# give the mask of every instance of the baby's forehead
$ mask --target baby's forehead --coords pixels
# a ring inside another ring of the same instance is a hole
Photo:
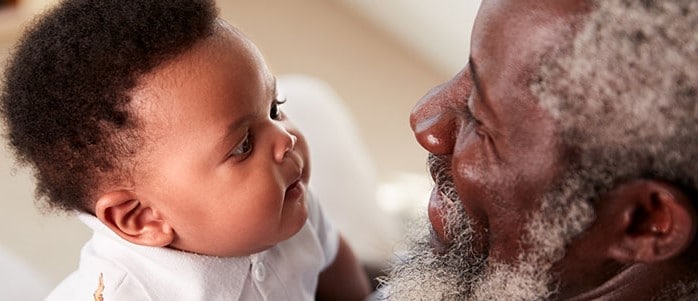
[[[182,101],[177,96],[177,92],[188,93],[185,95],[198,95],[203,102],[203,93],[191,92],[198,88],[213,96],[225,97],[225,93],[231,93],[229,87],[239,85],[247,85],[246,77],[257,78],[264,86],[273,87],[274,77],[267,67],[261,54],[254,44],[242,34],[239,30],[222,19],[217,19],[212,34],[196,42],[188,49],[145,74],[140,77],[136,86],[131,92],[131,108],[144,122],[148,123],[162,117],[157,113],[165,107],[172,106],[173,102]],[[209,88],[200,88],[207,85]]]

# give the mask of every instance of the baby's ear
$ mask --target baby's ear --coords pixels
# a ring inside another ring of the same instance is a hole
[[[130,242],[141,245],[157,247],[162,247],[171,244],[174,239],[174,231],[170,226],[158,213],[154,208],[144,205],[136,196],[133,192],[124,189],[111,191],[101,196],[97,201],[95,205],[95,214],[99,220],[124,239]]]
[[[610,257],[622,262],[653,262],[665,260],[679,255],[694,243],[696,228],[698,222],[694,206],[688,196],[675,186],[664,182],[649,180],[640,180],[621,185],[612,191],[606,201],[612,203],[599,213],[598,219],[606,219],[606,235],[612,237],[608,250]]]

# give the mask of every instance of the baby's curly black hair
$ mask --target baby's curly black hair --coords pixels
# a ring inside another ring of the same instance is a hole
[[[128,181],[134,165],[134,155],[138,152],[142,141],[136,116],[128,110],[129,92],[136,87],[139,78],[192,47],[196,42],[213,34],[218,13],[214,1],[200,0],[66,0],[36,19],[19,41],[7,63],[0,95],[0,111],[5,122],[7,139],[18,163],[31,167],[37,181],[36,196],[38,200],[46,200],[51,208],[92,212],[96,188],[106,183]]]

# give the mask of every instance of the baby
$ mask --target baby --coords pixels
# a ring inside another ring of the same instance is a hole
[[[66,0],[36,20],[20,41],[8,63],[0,103],[11,146],[18,161],[32,168],[37,181],[37,194],[54,208],[80,212],[79,217],[95,233],[82,249],[79,267],[51,293],[47,300],[312,300],[360,300],[369,294],[369,281],[349,248],[330,223],[307,188],[310,172],[308,148],[302,134],[291,124],[279,107],[287,100],[279,95],[274,79],[257,48],[242,33],[219,18],[213,0]]]

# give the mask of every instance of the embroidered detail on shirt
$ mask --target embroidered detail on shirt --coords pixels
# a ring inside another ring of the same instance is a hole
[[[99,276],[99,281],[98,286],[94,294],[93,293],[94,301],[104,301],[103,294],[104,286],[103,279],[103,275],[101,272]]]

